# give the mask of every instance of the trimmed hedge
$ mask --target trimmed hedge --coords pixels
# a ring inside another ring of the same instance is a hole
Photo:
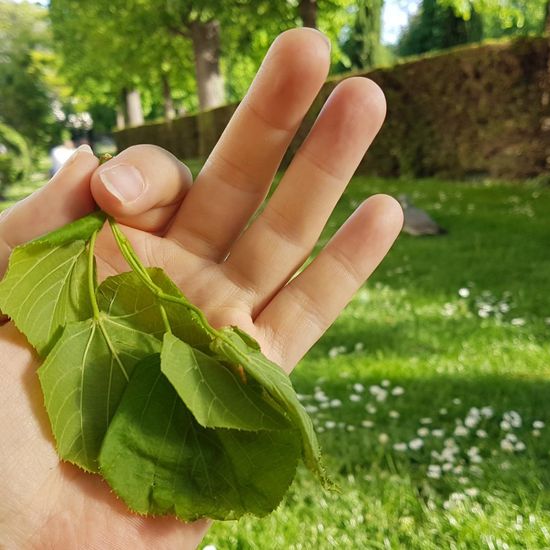
[[[379,69],[363,74],[378,83],[385,92],[388,104],[388,115],[382,130],[359,167],[358,172],[386,176],[431,176],[462,177],[486,175],[508,179],[518,179],[538,175],[550,169],[550,65],[548,40],[544,38],[522,38],[510,41],[458,48],[441,54],[426,56],[386,69]],[[203,158],[211,151],[236,108],[236,103],[196,115],[184,117],[171,122],[147,125],[116,132],[115,137],[119,150],[138,143],[153,143],[168,149],[180,158]],[[287,164],[307,134],[322,105],[339,80],[332,79],[325,84],[303,122],[283,162]]]

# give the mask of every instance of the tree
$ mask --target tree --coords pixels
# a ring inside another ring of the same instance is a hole
[[[16,4],[2,0],[0,4],[0,120],[14,129],[35,146],[44,146],[55,140],[57,132],[55,118],[52,111],[53,92],[48,86],[44,78],[43,66],[34,59],[36,54],[44,55],[51,47],[51,39],[47,23],[47,12],[44,8],[26,3]]]
[[[357,8],[354,22],[350,29],[349,35],[342,45],[342,50],[346,54],[349,61],[346,67],[348,69],[364,69],[374,66],[380,62],[382,53],[381,36],[381,23],[383,0],[360,0],[357,4]]]
[[[401,55],[412,55],[434,50],[440,50],[461,44],[482,40],[482,20],[476,12],[471,13],[466,21],[463,17],[456,15],[452,8],[441,4],[436,0],[422,0],[419,11],[412,19],[408,27],[400,38],[396,51]]]

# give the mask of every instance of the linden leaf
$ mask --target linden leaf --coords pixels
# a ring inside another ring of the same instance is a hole
[[[43,237],[14,249],[11,255],[7,272],[0,284],[0,310],[11,318],[15,324],[42,357],[46,354],[60,334],[63,326],[70,322],[88,319],[92,314],[87,285],[87,241],[93,233],[102,227],[105,219],[103,213],[94,213]]]
[[[212,428],[229,428],[252,431],[286,429],[290,427],[288,420],[262,398],[263,388],[252,380],[248,383],[243,382],[238,375],[215,359],[197,350],[170,334],[165,334],[161,355],[161,369],[187,407],[201,426]]]
[[[135,272],[127,272],[119,275],[107,278],[99,287],[97,292],[99,307],[113,316],[117,316],[121,322],[153,335],[161,340],[166,330],[161,314],[160,305],[164,307],[170,323],[171,332],[194,347],[206,351],[212,338],[204,328],[203,323],[197,314],[181,305],[161,300],[147,287]],[[156,286],[167,294],[185,300],[183,294],[161,268],[149,268],[147,272]]]
[[[133,511],[143,514],[172,514],[185,521],[206,517],[214,519],[236,519],[247,513],[263,516],[272,511],[280,502],[294,477],[300,452],[300,438],[296,429],[254,432],[220,429],[207,429],[200,426],[183,403],[173,387],[160,370],[160,356],[148,357],[135,367],[131,379],[105,437],[99,459],[101,473],[113,489]]]
[[[248,376],[260,384],[269,395],[283,410],[300,432],[302,437],[302,447],[303,459],[307,467],[322,481],[325,486],[332,486],[326,475],[320,459],[320,449],[312,422],[310,418],[298,399],[289,377],[279,366],[269,360],[254,346],[250,346],[241,336],[242,331],[237,331],[232,327],[226,327],[219,331],[221,337],[216,339],[210,346],[218,359],[233,365],[240,365]]]
[[[41,367],[38,372],[52,429],[57,445],[58,454],[64,460],[74,463],[88,471],[97,471],[97,459],[104,435],[127,384],[133,368],[138,361],[147,356],[159,351],[160,343],[156,338],[120,323],[114,318],[101,314],[100,318],[69,324]]]

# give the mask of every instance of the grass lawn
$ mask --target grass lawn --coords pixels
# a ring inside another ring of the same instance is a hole
[[[329,470],[341,488],[341,493],[325,493],[303,469],[284,502],[270,517],[215,524],[203,544],[222,549],[263,549],[393,548],[422,549],[463,548],[550,548],[550,188],[532,184],[458,183],[429,180],[408,182],[357,178],[340,202],[321,241],[325,241],[366,195],[377,192],[410,193],[416,204],[429,210],[450,233],[434,238],[401,237],[385,262],[293,374],[293,381],[316,424]]]
[[[550,188],[535,184],[471,183],[384,180],[356,177],[341,200],[322,239],[323,243],[365,196],[376,192],[409,193],[417,205],[427,209],[449,232],[445,236],[429,238],[401,237],[385,262],[293,374],[294,383],[317,428],[328,470],[342,491],[325,493],[303,468],[283,503],[270,517],[215,524],[203,544],[222,549],[337,549],[550,548]],[[13,197],[26,193],[26,189],[13,190]]]

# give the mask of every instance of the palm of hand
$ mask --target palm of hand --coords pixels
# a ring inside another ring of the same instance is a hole
[[[307,258],[334,206],[379,127],[384,113],[383,97],[372,82],[354,77],[338,85],[264,211],[248,228],[247,224],[263,199],[282,156],[302,118],[326,76],[330,57],[320,34],[304,30],[287,32],[274,43],[252,88],[237,111],[194,185],[190,189],[179,163],[149,146],[130,148],[98,169],[90,181],[95,200],[120,221],[144,264],[163,268],[193,303],[202,309],[213,326],[238,325],[260,342],[263,353],[289,371],[323,333],[384,256],[401,228],[401,209],[389,197],[375,196],[363,203],[318,256],[300,275],[292,277]],[[195,547],[208,526],[206,522],[185,525],[170,518],[148,519],[131,515],[98,476],[92,476],[59,462],[51,443],[51,436],[35,371],[38,363],[13,327],[6,327],[0,354],[18,366],[8,372],[10,390],[0,409],[4,437],[0,465],[10,485],[1,488],[0,511],[4,530],[15,547],[66,548],[153,548]],[[170,198],[151,203],[151,212],[136,217],[131,205],[119,204],[101,183],[110,169],[123,166],[141,173],[149,191],[158,196],[165,187]],[[96,253],[100,278],[128,270],[107,228],[97,241]]]

